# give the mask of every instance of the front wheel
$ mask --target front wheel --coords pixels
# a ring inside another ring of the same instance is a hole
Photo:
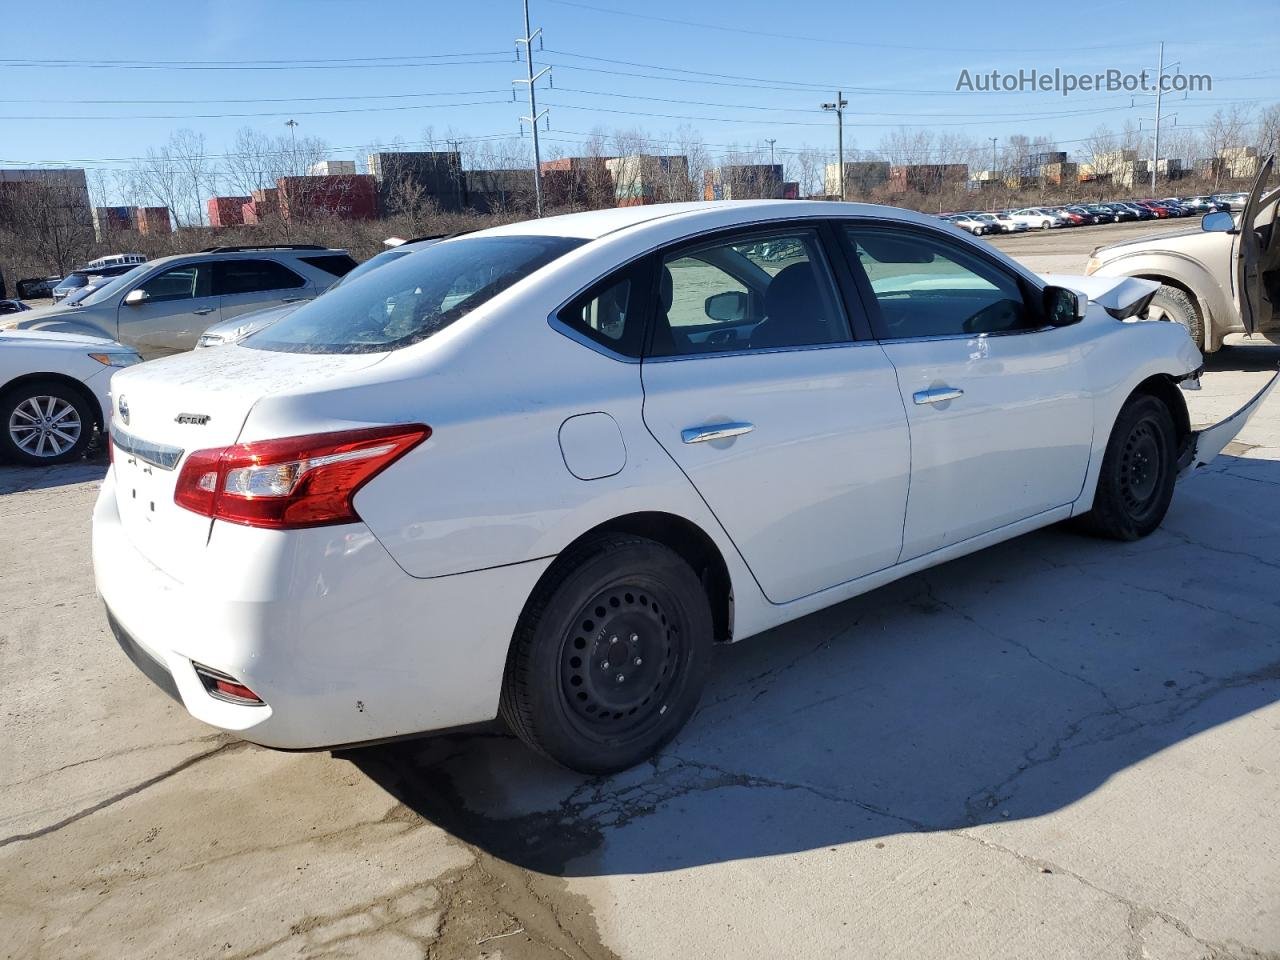
[[[1046,220],[1042,222],[1041,227],[1042,230],[1049,230],[1052,225],[1050,221]]]
[[[1184,290],[1164,283],[1156,292],[1150,302],[1147,315],[1149,319],[1175,322],[1180,324],[1185,328],[1198,349],[1203,352],[1205,343],[1204,322],[1194,301]]]
[[[79,457],[90,443],[95,421],[88,402],[78,391],[64,383],[40,380],[27,382],[11,389],[0,398],[0,451],[7,459],[29,465],[50,465],[68,462]]]
[[[709,672],[713,628],[708,599],[695,572],[679,555],[655,541],[628,535],[605,535],[588,540],[560,558],[532,596],[517,627],[506,666],[499,709],[508,725],[528,746],[568,768],[588,774],[613,773],[635,765],[654,754],[680,731],[694,711]]]
[[[1113,428],[1103,459],[1092,509],[1082,519],[1084,526],[1097,535],[1130,542],[1147,536],[1160,525],[1171,503],[1176,477],[1176,432],[1172,415],[1165,403],[1151,395],[1139,395],[1130,399],[1122,409]]]

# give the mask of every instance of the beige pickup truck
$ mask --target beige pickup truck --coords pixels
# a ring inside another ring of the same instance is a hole
[[[1205,215],[1199,228],[1114,244],[1093,250],[1085,273],[1111,277],[1130,276],[1161,282],[1148,310],[1148,317],[1178,322],[1185,326],[1198,347],[1206,354],[1220,349],[1227,334],[1240,333],[1280,345],[1280,230],[1275,229],[1280,188],[1266,189],[1275,163],[1274,155],[1263,162],[1238,219],[1225,211]]]

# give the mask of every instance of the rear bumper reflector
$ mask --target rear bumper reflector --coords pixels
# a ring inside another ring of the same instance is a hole
[[[261,706],[265,705],[264,701],[246,685],[226,674],[192,661],[195,671],[206,691],[211,697],[238,705]]]

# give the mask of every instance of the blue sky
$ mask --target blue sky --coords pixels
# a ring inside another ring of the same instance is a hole
[[[1217,0],[1209,17],[1203,0],[1164,0],[1158,3],[874,3],[827,0],[648,0],[532,0],[533,24],[543,28],[545,48],[534,60],[554,64],[554,90],[542,84],[540,105],[551,108],[546,150],[569,152],[585,132],[626,128],[657,135],[686,125],[698,129],[714,155],[733,145],[756,147],[773,137],[780,152],[811,145],[834,150],[834,121],[816,109],[841,84],[849,101],[845,146],[872,148],[889,132],[904,125],[984,138],[1044,134],[1065,142],[1087,137],[1096,126],[1152,116],[1151,101],[1119,93],[955,93],[959,71],[1153,69],[1159,39],[1184,72],[1213,74],[1213,92],[1165,100],[1180,125],[1203,123],[1215,109],[1243,101],[1280,102],[1280,20],[1272,1]],[[418,143],[429,127],[436,137],[516,137],[524,104],[511,102],[512,79],[524,74],[512,44],[524,25],[518,0],[470,0],[464,2],[313,0],[183,0],[179,3],[122,0],[87,18],[83,1],[45,0],[35,29],[10,30],[0,75],[0,164],[50,162],[121,167],[183,126],[205,134],[210,152],[225,150],[240,126],[282,133],[290,116],[298,121],[297,133],[326,139],[333,159],[354,159],[368,143]],[[100,61],[134,61],[130,67]]]

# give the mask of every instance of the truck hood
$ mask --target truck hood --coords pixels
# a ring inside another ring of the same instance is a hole
[[[1198,225],[1194,227],[1187,227],[1151,236],[1140,236],[1135,238],[1101,246],[1094,250],[1092,256],[1105,260],[1135,247],[1152,250],[1180,249],[1188,242],[1188,238],[1204,236],[1204,232]]]
[[[1159,282],[1129,277],[1120,277],[1049,274],[1039,274],[1047,284],[1068,288],[1102,307],[1115,319],[1122,320],[1143,314],[1153,295],[1160,287]]]

